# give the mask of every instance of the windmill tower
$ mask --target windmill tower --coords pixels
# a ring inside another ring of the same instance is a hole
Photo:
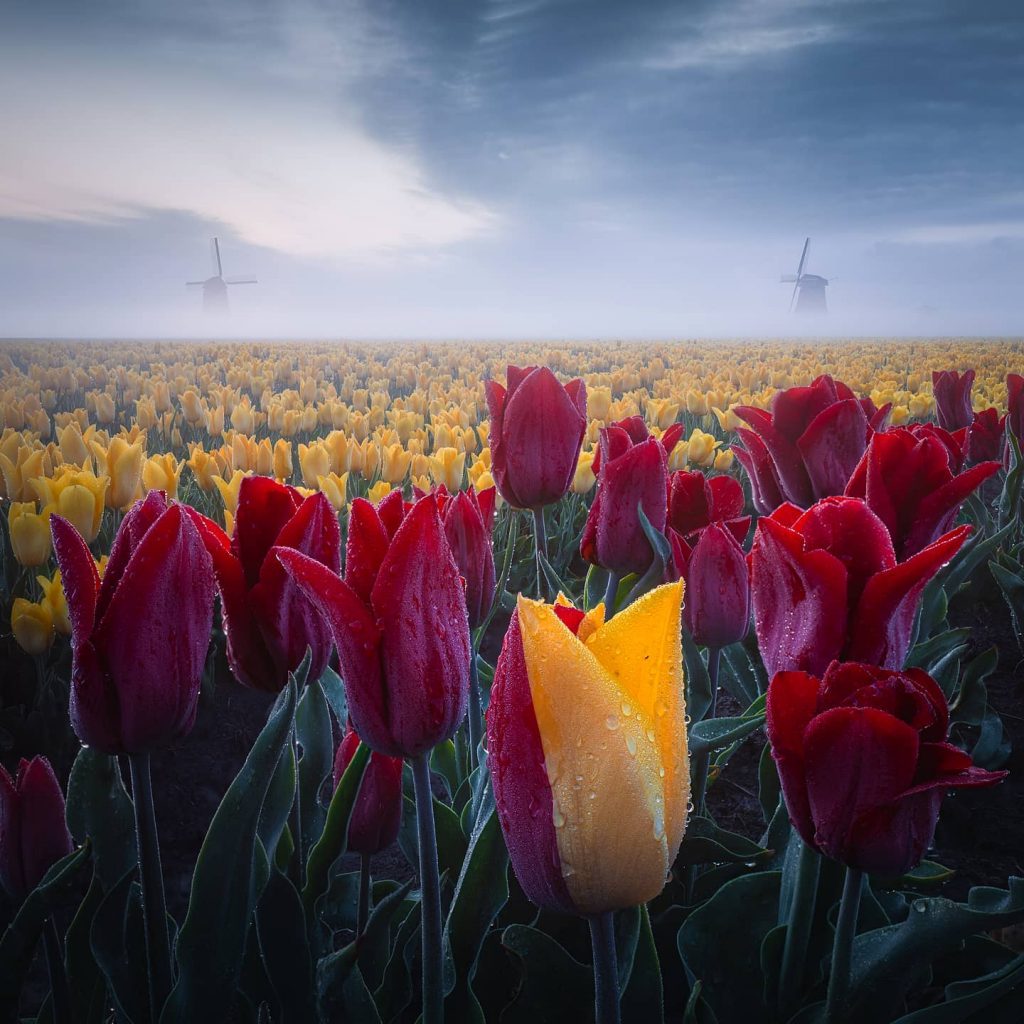
[[[210,314],[227,314],[229,310],[227,286],[232,285],[257,283],[256,278],[224,278],[223,273],[218,238],[213,237],[211,253],[213,264],[213,275],[205,280],[185,282],[187,287],[202,287],[203,311]]]
[[[826,290],[829,280],[821,276],[805,272],[809,248],[810,238],[808,237],[805,241],[796,274],[784,275],[780,279],[782,283],[793,283],[794,287],[789,306],[790,311],[800,314],[823,314],[827,313]]]

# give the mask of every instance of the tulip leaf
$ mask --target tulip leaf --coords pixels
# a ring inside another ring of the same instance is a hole
[[[940,864],[929,860],[922,860],[918,866],[905,874],[899,879],[897,884],[904,885],[924,885],[941,884],[954,877],[955,871]]]
[[[296,789],[296,774],[293,747],[288,743],[283,749],[265,798],[258,827],[258,836],[272,861],[276,857],[279,841],[286,828],[289,815],[294,801]]]
[[[106,892],[138,861],[133,802],[124,787],[117,759],[89,747],[82,747],[72,767],[67,786],[67,825],[76,842],[83,843],[88,837],[92,844],[95,871]]]
[[[695,816],[688,823],[675,865],[688,865],[715,862],[754,863],[770,859],[774,851],[766,849],[744,836],[721,829],[709,817]]]
[[[691,984],[701,982],[701,997],[707,1002],[720,1024],[741,1024],[770,1018],[769,1008],[765,1006],[761,969],[761,947],[767,934],[776,927],[781,873],[776,871],[766,871],[742,876],[726,883],[705,903],[692,912],[683,923],[677,937],[678,949]]]
[[[771,745],[766,743],[762,749],[758,769],[758,794],[765,825],[769,824],[778,807],[781,796],[781,784],[778,772],[771,750]]]
[[[918,643],[910,650],[906,662],[907,667],[918,667],[923,668],[931,674],[932,668],[946,658],[951,651],[960,649],[968,642],[971,632],[970,627],[964,627],[949,630],[926,639]]]
[[[334,756],[333,729],[328,704],[318,681],[311,681],[304,689],[295,711],[295,735],[301,751],[298,764],[299,803],[301,814],[301,828],[304,852],[323,830],[325,812],[320,800],[321,790],[332,769]]]
[[[91,846],[87,843],[51,866],[34,890],[26,897],[0,938],[0,1007],[15,1008],[18,1004],[19,993],[30,968],[37,942],[47,919],[53,911],[70,902],[78,890],[80,870],[90,860]]]
[[[1002,720],[994,710],[987,709],[981,723],[978,739],[971,751],[972,760],[981,767],[991,770],[999,768],[1005,763],[1011,752],[1011,744],[1005,736]]]
[[[1024,650],[1024,575],[1012,571],[1008,568],[996,561],[991,561],[988,568],[999,586],[1010,613],[1019,646]]]
[[[106,983],[93,954],[90,941],[92,924],[97,910],[104,898],[104,891],[94,865],[94,873],[85,897],[75,912],[65,936],[65,961],[72,1005],[80,1009],[80,1021],[84,1024],[99,1024],[103,1021],[107,1002]]]
[[[856,1019],[886,1020],[898,1006],[921,971],[938,958],[955,951],[968,936],[1024,921],[1024,878],[1010,877],[1008,891],[982,886],[971,889],[965,904],[938,897],[924,897],[914,900],[906,919],[901,922],[860,934],[854,939],[850,996],[850,1017]]]
[[[369,988],[373,990],[381,984],[390,960],[391,948],[391,932],[419,903],[419,899],[410,896],[413,885],[412,879],[400,884],[388,879],[374,884],[372,907],[365,930],[358,941],[358,961],[361,972]]]
[[[637,908],[639,923],[629,974],[623,982],[621,1003],[623,1019],[641,1021],[659,1024],[664,1020],[664,1000],[662,974],[648,909],[644,904]]]
[[[987,691],[986,680],[998,667],[999,653],[998,648],[993,645],[971,660],[964,668],[960,685],[955,699],[950,706],[950,719],[952,723],[962,723],[966,725],[980,726],[987,711]]]
[[[898,1018],[895,1024],[960,1024],[964,1021],[976,1019],[976,1014],[983,1010],[999,1009],[1005,1012],[996,1015],[986,1014],[986,1021],[1019,1021],[1021,988],[1024,983],[1024,953],[1000,968],[981,977],[952,983],[945,988],[945,1002],[921,1009]]]
[[[754,701],[760,692],[757,674],[751,664],[748,654],[741,644],[733,644],[721,649],[728,671],[720,675],[720,680],[725,689],[740,702],[748,704]]]
[[[686,708],[692,723],[696,724],[704,720],[713,703],[711,682],[707,667],[694,640],[687,629],[683,627],[681,632],[684,661],[686,692]]]
[[[277,997],[278,1009],[274,1019],[287,1024],[316,1020],[313,965],[307,940],[304,912],[298,892],[285,874],[274,868],[261,894],[256,913],[256,925],[260,951],[270,983]]]
[[[327,813],[326,823],[319,839],[310,852],[306,867],[306,879],[302,894],[308,928],[314,929],[314,911],[317,901],[328,889],[330,869],[347,848],[349,823],[364,773],[370,757],[370,749],[361,741],[348,765],[332,797]]]
[[[501,1014],[501,1024],[535,1024],[539,1021],[579,1020],[581,1007],[593,1007],[594,991],[592,968],[577,961],[554,939],[540,930],[525,925],[513,924],[502,932],[502,945],[518,961],[521,973],[521,983],[514,999]]]
[[[454,893],[444,932],[446,1014],[451,1020],[483,1022],[483,1015],[471,988],[482,944],[492,923],[508,899],[509,891],[507,876],[509,858],[496,813],[492,809],[473,831]]]
[[[558,573],[552,565],[544,553],[539,552],[539,559],[546,581],[549,592],[553,594],[561,593],[570,599],[574,599],[574,590]]]
[[[147,980],[145,933],[140,886],[134,879],[134,870],[130,870],[106,895],[94,915],[91,931],[91,950],[96,963],[104,974],[119,1020],[142,1023],[149,1019],[149,994]]]
[[[341,730],[344,734],[346,729],[348,717],[347,698],[342,678],[328,665],[324,670],[319,681],[322,690]]]
[[[442,778],[445,782],[450,797],[454,798],[459,788],[458,760],[454,744],[450,739],[432,748],[430,759],[431,771]]]
[[[1020,511],[1022,490],[1024,486],[1024,458],[1022,458],[1021,439],[1017,437],[1007,416],[1006,437],[1010,454],[1010,464],[999,500],[999,524],[1013,524],[1018,521]]]
[[[277,699],[268,720],[215,813],[196,862],[188,908],[176,949],[180,973],[160,1019],[166,1024],[183,1019],[191,1022],[220,1021],[228,1014],[241,969],[257,896],[256,885],[260,872],[267,871],[266,856],[256,833],[266,796],[293,725],[296,702],[296,685],[294,675]]]
[[[706,752],[722,749],[751,735],[763,725],[765,716],[763,712],[749,717],[717,718],[694,722],[690,728],[689,747],[691,756]]]
[[[396,1020],[413,999],[413,965],[420,954],[420,904],[416,902],[397,930],[390,958],[385,970],[382,982],[375,992],[374,998],[384,1022]]]

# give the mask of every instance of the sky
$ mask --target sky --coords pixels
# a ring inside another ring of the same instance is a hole
[[[0,337],[641,338],[796,334],[1024,334],[1024,5],[1015,0],[261,0],[2,0],[0,18]],[[256,276],[258,284],[232,286],[230,317],[203,315],[200,291],[184,284],[210,275],[210,238],[220,238],[225,276]],[[829,317],[811,320],[789,314],[792,274],[809,235],[809,271],[828,277]]]

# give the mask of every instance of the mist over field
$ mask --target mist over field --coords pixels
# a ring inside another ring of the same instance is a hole
[[[1024,13],[1018,5],[848,0],[732,0],[686,4],[499,0],[487,3],[243,3],[156,5],[16,1],[0,13],[0,147],[0,337],[664,338],[686,336],[1010,335],[1024,332],[1024,191],[1021,187]],[[812,239],[806,271],[827,277],[828,316],[808,319],[789,314],[792,275],[807,236]],[[221,239],[224,276],[256,277],[258,284],[229,287],[231,315],[204,316],[200,292],[184,284],[211,275],[210,238]]]

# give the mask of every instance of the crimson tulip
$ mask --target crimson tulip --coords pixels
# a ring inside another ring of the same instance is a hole
[[[407,510],[398,491],[375,507],[364,499],[355,499],[351,506],[344,581],[328,566],[293,548],[275,547],[272,552],[295,583],[323,617],[337,646],[353,727],[372,750],[395,757],[415,758],[452,736],[466,714],[470,669],[470,636],[463,583],[444,532],[435,495],[426,495]]]
[[[743,639],[748,632],[750,616],[750,584],[747,558],[739,542],[727,523],[714,522],[690,536],[691,543],[675,534],[672,538],[674,559],[679,576],[685,581],[684,622],[696,643],[712,648],[720,648]]]
[[[709,477],[699,471],[675,471],[669,477],[667,521],[669,527],[684,538],[714,522],[723,522],[741,544],[749,531],[750,517],[743,516],[744,498],[742,487],[736,479],[728,476]]]
[[[897,558],[905,559],[917,553],[935,541],[951,527],[964,500],[979,486],[1002,467],[998,461],[982,462],[963,472],[957,472],[963,460],[961,449],[938,436],[941,432],[895,428],[873,436],[846,489],[846,495],[863,499],[888,528]]]
[[[451,496],[442,484],[435,492],[447,539],[460,573],[465,581],[467,610],[471,630],[481,625],[490,610],[494,595],[496,576],[492,542],[496,492],[493,486],[478,492],[472,487]]]
[[[645,572],[654,560],[654,551],[643,529],[638,513],[639,505],[655,530],[664,531],[666,524],[667,498],[667,459],[664,446],[652,436],[636,444],[624,428],[613,426],[601,430],[599,444],[602,455],[597,494],[589,511],[580,546],[582,557],[619,575]]]
[[[1004,465],[1009,467],[1010,459],[1010,448],[1009,435],[1011,431],[1020,444],[1024,447],[1024,376],[1010,372],[1006,377],[1007,393],[1007,414],[1005,418],[1005,425],[1007,436],[1004,448]]]
[[[337,573],[340,566],[340,533],[336,514],[325,495],[318,493],[303,499],[295,489],[263,476],[250,476],[241,481],[233,537],[229,538],[216,523],[195,511],[191,513],[212,558],[220,596],[229,663],[237,680],[248,687],[278,693],[304,658],[307,646],[311,652],[309,679],[318,679],[326,666],[331,650],[331,635],[320,616],[270,552],[274,547],[288,547],[303,552]]]
[[[397,840],[401,823],[403,800],[403,760],[374,752],[367,762],[349,822],[348,851],[371,856],[385,849]],[[333,779],[335,787],[339,784],[344,772],[359,746],[360,737],[350,726],[337,749],[333,769]]]
[[[891,671],[868,664],[832,662],[821,679],[805,671],[783,671],[774,676],[767,691],[767,729],[790,819],[805,842],[825,855],[855,869],[890,876],[898,876],[918,865],[932,840],[943,795],[948,789],[992,786],[1007,775],[1005,771],[989,772],[974,766],[969,755],[948,742],[948,706],[940,686],[922,669]]]
[[[843,496],[824,499],[805,512],[788,503],[758,522],[750,559],[753,613],[758,643],[769,677],[785,669],[821,674],[833,660],[858,660],[894,670],[903,667],[921,594],[928,580],[955,555],[971,531],[967,525],[957,528],[902,562],[898,562],[887,526],[861,499]]]
[[[643,416],[635,415],[612,423],[607,426],[621,428],[629,435],[634,444],[639,444],[646,440],[651,435]],[[674,423],[667,428],[661,436],[659,440],[665,450],[666,457],[670,457],[683,434],[685,424],[679,423]],[[594,453],[594,459],[591,465],[592,473],[599,474],[601,458],[601,451],[599,446]]]
[[[72,631],[71,722],[81,742],[109,754],[140,754],[169,745],[189,733],[194,723],[202,674],[211,632],[215,585],[211,561],[196,526],[182,505],[168,501],[163,491],[153,491],[133,505],[121,521],[101,583],[91,553],[75,527],[58,515],[51,516],[53,541],[67,602]]]
[[[956,371],[932,371],[932,379],[936,416],[939,426],[949,431],[954,431],[970,426],[973,419],[971,392],[976,372],[972,369],[961,374]]]
[[[996,408],[987,408],[974,414],[972,424],[968,429],[966,448],[966,460],[969,465],[975,465],[984,461],[1001,460],[1003,452],[1006,416],[1000,417]]]
[[[559,500],[567,493],[573,480],[586,428],[586,387],[582,380],[576,379],[563,386],[547,367],[507,367],[507,383],[505,387],[492,380],[487,381],[485,387],[491,421],[489,441],[493,476],[500,494],[512,507],[535,510]]]
[[[14,900],[20,902],[35,888],[52,865],[72,851],[72,840],[65,821],[65,800],[58,781],[46,757],[36,756],[30,760],[20,760],[15,779],[0,764],[0,887]]]
[[[746,447],[734,447],[734,451],[751,478],[756,506],[765,515],[786,500],[804,509],[823,497],[841,494],[864,451],[871,431],[881,426],[888,412],[889,406],[878,409],[868,400],[858,400],[848,386],[823,374],[806,387],[794,387],[774,394],[769,412],[752,406],[737,406],[734,413],[749,424],[750,430],[741,428],[738,432]]]

